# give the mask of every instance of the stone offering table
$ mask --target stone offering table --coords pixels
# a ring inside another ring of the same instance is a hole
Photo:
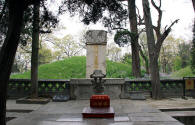
[[[106,77],[106,75],[101,72],[103,71],[99,70],[94,70],[93,74],[90,75],[91,78],[93,78],[93,80],[91,80],[92,84],[93,84],[94,88],[93,88],[95,95],[92,95],[90,99],[90,107],[85,107],[83,110],[83,114],[82,112],[83,118],[114,118],[114,110],[111,106],[110,108],[110,98],[109,96],[104,94],[104,83],[106,80],[102,79]]]

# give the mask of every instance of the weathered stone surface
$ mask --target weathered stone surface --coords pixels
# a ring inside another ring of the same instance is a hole
[[[107,119],[102,118],[94,119],[96,118],[88,119],[82,118],[82,111],[83,107],[85,107],[89,105],[89,101],[87,100],[81,100],[62,102],[51,102],[43,106],[23,117],[19,117],[8,122],[7,125],[23,125],[24,123],[28,125],[184,125],[166,115],[165,113],[159,112],[151,113],[153,112],[152,107],[151,107],[144,102],[146,101],[136,101],[120,99],[121,100],[111,100],[111,104],[113,107],[115,111],[115,118],[111,118]],[[147,107],[149,112],[142,112],[143,109],[147,109]]]
[[[17,98],[16,103],[21,104],[48,104],[46,103],[50,102],[50,98],[37,98],[33,99],[35,98],[31,99],[30,97],[26,97],[22,98],[18,99]]]
[[[83,118],[114,118],[114,113],[115,115],[113,107],[101,108],[94,108],[90,107],[86,107],[83,109],[82,116],[83,114]]]
[[[93,72],[95,70],[102,70],[103,74],[106,74],[106,46],[104,45],[87,45],[87,50],[86,65],[86,78],[90,78],[90,76]]]
[[[86,65],[86,78],[90,78],[90,76],[93,72],[95,70],[102,70],[103,74],[106,74],[106,49],[107,39],[107,35],[106,31],[100,30],[89,30],[86,34],[86,46],[87,50]]]
[[[93,44],[99,44],[97,45],[102,44],[106,44],[107,42],[107,32],[103,30],[90,30],[86,32],[86,42],[87,46],[89,43],[90,45]]]
[[[93,87],[91,81],[93,79],[71,79],[70,81],[71,95],[71,99],[88,99],[94,94],[93,91]],[[122,96],[121,95],[123,89],[122,88],[124,83],[124,79],[120,79],[116,78],[112,79],[107,79],[106,77],[106,82],[104,84],[105,88],[104,93],[105,94],[109,95],[111,99],[118,99]]]
[[[129,117],[127,116],[115,116],[114,119],[114,121],[118,122],[122,122],[129,121]]]
[[[61,94],[57,94],[51,99],[55,102],[65,102],[69,100],[70,98],[70,96],[69,95]]]
[[[130,93],[130,99],[133,100],[145,100],[146,98],[142,92],[132,92],[134,93]]]

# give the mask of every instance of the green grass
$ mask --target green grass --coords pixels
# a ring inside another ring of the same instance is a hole
[[[183,77],[191,77],[195,76],[195,74],[193,74],[190,66],[187,67],[182,69],[181,69],[173,73],[172,72],[172,77],[182,78]]]
[[[61,79],[80,78],[85,78],[86,70],[86,57],[82,56],[83,57],[73,57],[65,59],[65,60],[53,62],[53,63],[41,65],[38,70],[39,71],[38,74],[39,79]],[[106,61],[107,69],[107,77],[110,78],[124,78],[129,77],[129,78],[133,77],[131,75],[131,66],[126,64],[118,63],[110,61]],[[26,72],[21,74],[17,74],[11,75],[11,78],[24,79],[29,79],[30,77],[30,71],[28,71]]]

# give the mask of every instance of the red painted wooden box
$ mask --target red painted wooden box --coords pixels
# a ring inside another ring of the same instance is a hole
[[[92,95],[90,99],[90,107],[95,108],[103,108],[110,107],[110,99],[108,95]]]

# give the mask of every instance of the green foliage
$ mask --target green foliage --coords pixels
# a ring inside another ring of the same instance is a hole
[[[191,45],[186,43],[182,43],[180,44],[179,45],[179,52],[178,53],[181,58],[182,62],[181,66],[183,67],[181,68],[184,68],[189,65],[190,65],[190,47]]]
[[[191,69],[189,65],[188,67],[181,69],[177,71],[172,74],[172,77],[179,77],[177,78],[186,77],[190,77],[195,76],[195,74],[193,74]]]
[[[122,58],[122,63],[131,65],[132,63],[132,55],[127,53],[125,53],[125,54]]]
[[[128,78],[132,77],[132,73],[131,70],[132,72],[131,66],[126,64],[113,62],[108,60],[106,61],[107,69],[107,77],[110,78],[123,78],[130,77]]]
[[[193,34],[193,39],[192,43],[191,56],[192,60],[191,58],[191,64],[192,72],[195,73],[195,23],[194,21]]]
[[[134,33],[127,30],[119,30],[121,31],[117,31],[114,37],[114,40],[117,45],[118,43],[118,45],[123,47],[125,45],[129,43],[134,41],[135,40],[137,35]]]
[[[54,48],[58,51],[54,51],[57,52],[54,54],[58,55],[56,54],[60,54],[61,57],[60,58],[70,57],[78,55],[82,49],[83,49],[81,44],[79,44],[74,40],[72,35],[65,35],[64,37],[60,39],[56,37],[53,37],[53,38],[55,42],[53,42],[54,46]],[[57,57],[58,59],[59,55]]]
[[[39,79],[61,79],[80,78],[85,78],[86,70],[86,57],[82,57],[72,57],[61,61],[57,61],[49,64],[46,64],[39,66],[39,74],[38,72]],[[106,61],[107,67],[107,77],[110,78],[119,78],[132,77],[131,74],[131,66],[126,64],[118,63],[110,61]],[[30,71],[20,74],[11,75],[11,78],[30,78]]]
[[[176,71],[181,69],[182,67],[182,62],[181,57],[178,56],[177,55],[173,61],[173,71]]]
[[[63,13],[64,12],[69,11],[71,15],[75,15],[79,14],[82,22],[83,22],[86,24],[95,23],[101,19],[105,27],[107,27],[110,29],[121,27],[121,26],[128,17],[127,10],[125,9],[124,8],[120,1],[116,0],[83,0],[66,0],[62,3],[64,4],[59,8],[59,13]],[[106,13],[106,14],[103,13],[107,12]]]
[[[43,47],[39,49],[39,55],[38,59],[39,57],[38,61],[39,65],[49,63],[53,60],[52,55],[52,51],[44,46],[41,46]]]

